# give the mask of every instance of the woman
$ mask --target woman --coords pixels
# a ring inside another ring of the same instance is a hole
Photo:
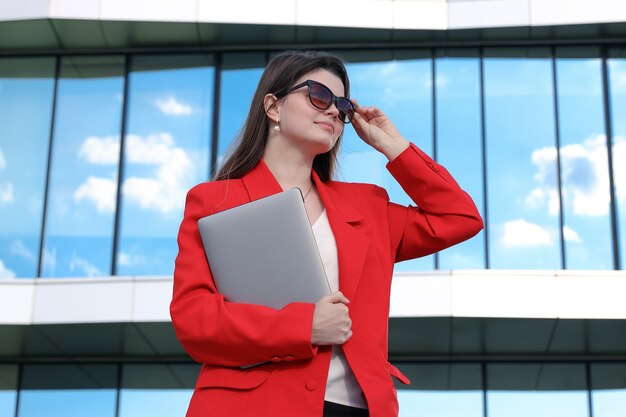
[[[268,416],[311,417],[348,415],[378,417],[396,416],[399,412],[392,376],[407,384],[409,380],[387,361],[388,320],[390,289],[394,262],[428,255],[469,238],[482,229],[482,220],[473,202],[446,170],[401,136],[389,119],[377,107],[361,107],[349,97],[349,80],[344,66],[336,56],[312,52],[288,52],[275,57],[267,66],[257,88],[240,141],[213,181],[198,185],[189,192],[178,239],[179,253],[176,262],[171,316],[179,341],[194,359],[203,364],[187,416]],[[196,223],[199,218],[294,187],[303,190],[305,205],[333,292],[316,303],[292,303],[279,310],[256,305],[229,302],[216,291]],[[419,207],[405,207],[390,202],[384,189],[373,185],[332,181],[344,124],[351,123],[361,139],[390,159],[387,168]],[[263,364],[247,369],[241,367],[257,363]]]

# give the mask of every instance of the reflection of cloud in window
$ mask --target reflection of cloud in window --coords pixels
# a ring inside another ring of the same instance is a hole
[[[416,70],[415,61],[391,61],[384,64],[371,64],[364,66],[356,65],[350,66],[349,70],[351,73],[351,84],[355,86],[360,85],[367,86],[368,96],[374,92],[382,90],[377,96],[381,102],[383,106],[389,106],[403,100],[413,100],[426,98],[425,93],[430,94],[432,83],[431,75],[429,71],[425,72]],[[363,105],[377,105],[381,103],[359,103]],[[372,80],[380,80],[376,84]],[[354,97],[358,100],[360,97]]]
[[[45,270],[48,271],[49,275],[53,276],[56,274],[57,256],[57,252],[56,248],[51,249],[45,248],[43,256],[43,262]]]
[[[502,238],[502,242],[505,246],[512,247],[546,246],[552,244],[552,238],[549,232],[537,224],[531,223],[523,219],[517,219],[505,223]]]
[[[564,204],[572,208],[575,214],[586,216],[602,216],[608,213],[610,200],[609,187],[608,164],[605,135],[597,135],[587,139],[580,143],[563,146],[560,151],[561,159],[561,173]],[[557,215],[559,208],[559,204],[556,186],[556,162],[557,154],[555,146],[534,150],[531,159],[537,170],[533,178],[539,185],[527,195],[525,200],[528,206],[532,208],[540,207],[547,200],[549,212]],[[622,164],[614,164],[617,194],[621,200],[625,197],[624,183],[621,178],[625,173]],[[617,138],[613,147],[615,161],[625,160],[626,156],[626,141],[622,138]]]
[[[99,276],[103,275],[101,271],[95,266],[85,259],[77,257],[75,254],[73,254],[69,264],[70,271],[74,272],[78,271],[82,272],[85,276],[92,277]]]
[[[0,261],[0,279],[8,279],[15,278],[15,272],[5,266],[3,261],[1,259]]]
[[[128,177],[123,184],[123,191],[130,201],[137,203],[142,209],[155,210],[165,214],[175,212],[182,209],[187,188],[187,179],[191,177],[193,165],[185,150],[176,146],[172,137],[169,133],[161,133],[143,137],[136,135],[129,135],[127,139],[127,159],[129,163],[152,165],[158,165],[153,177]]]
[[[123,252],[119,252],[117,261],[119,266],[133,266],[142,265],[148,263],[145,257],[140,255],[130,254]]]
[[[10,254],[18,256],[31,261],[35,261],[35,256],[25,245],[21,240],[13,240],[10,245]]]
[[[112,213],[115,209],[116,186],[116,182],[111,179],[89,176],[85,182],[78,187],[73,195],[74,201],[78,202],[82,200],[87,200],[95,203],[98,213]]]
[[[12,203],[14,200],[13,186],[12,182],[6,181],[0,183],[0,206],[5,204]],[[6,170],[7,163],[1,148],[0,149],[0,171]]]
[[[12,203],[14,201],[13,184],[10,182],[4,182],[0,183],[0,206],[6,204]]]
[[[611,83],[611,91],[613,94],[618,93],[626,93],[626,65],[619,61],[609,60],[610,73]]]
[[[383,184],[384,177],[385,157],[377,151],[371,150],[372,151],[343,153],[341,154],[339,163],[340,169],[339,179],[352,182],[361,182],[375,184]]]
[[[126,136],[125,155],[127,164],[152,165],[157,166],[153,177],[129,177],[124,180],[122,190],[131,202],[138,204],[142,209],[158,211],[165,214],[175,212],[182,209],[185,194],[189,185],[186,180],[191,177],[193,165],[185,149],[175,146],[175,142],[170,133],[159,133],[146,136],[132,135]],[[100,213],[112,212],[115,208],[116,185],[114,179],[89,176],[85,182],[78,187],[74,193],[74,201],[86,200],[95,204],[97,209]],[[119,152],[119,141],[115,136],[101,137],[88,137],[81,146],[79,154],[92,164],[105,165],[117,164]]]
[[[6,167],[6,160],[4,156],[4,154],[1,148],[0,149],[0,171],[4,170]]]
[[[181,103],[174,96],[170,96],[166,99],[157,99],[154,104],[161,112],[167,115],[172,115],[177,116],[188,115],[192,114],[192,107],[186,104]]]
[[[81,145],[79,152],[79,156],[85,159],[90,163],[98,165],[110,165],[118,163],[120,142],[119,136],[108,136],[103,138],[93,137],[88,137]]]
[[[569,242],[576,243],[581,243],[583,242],[579,234],[573,229],[566,225],[564,226],[563,227],[563,235],[565,240]]]

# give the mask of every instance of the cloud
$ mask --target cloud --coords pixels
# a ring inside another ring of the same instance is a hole
[[[31,261],[35,260],[34,254],[29,250],[21,240],[16,240],[11,242],[10,247],[10,254],[18,256]]]
[[[69,267],[72,272],[76,271],[80,271],[85,275],[89,277],[102,276],[102,272],[96,267],[85,259],[77,257],[73,255],[70,261]]]
[[[16,275],[15,272],[5,266],[3,261],[1,259],[0,262],[0,279],[8,279],[15,278]]]
[[[610,192],[608,169],[608,159],[605,136],[597,135],[588,138],[581,143],[572,144],[561,147],[560,151],[561,163],[561,179],[563,192],[562,197],[565,205],[572,208],[574,214],[582,216],[603,216],[609,212]],[[559,214],[559,197],[557,187],[556,164],[557,152],[555,147],[547,147],[535,150],[532,154],[531,159],[537,170],[533,178],[538,185],[525,196],[526,205],[531,208],[540,208],[546,203],[550,214]],[[626,196],[626,183],[623,177],[626,173],[623,164],[614,163],[614,175],[617,193],[620,200],[624,200]],[[626,142],[623,138],[617,137],[613,146],[613,161],[622,161],[626,156]]]
[[[161,133],[143,137],[136,135],[129,135],[127,139],[127,162],[145,165],[155,165],[156,169],[152,177],[130,177],[125,180],[122,187],[124,195],[131,201],[139,205],[142,209],[158,211],[165,214],[175,212],[182,209],[186,192],[189,185],[188,180],[192,178],[193,164],[184,149],[175,146],[172,136],[168,133]]]
[[[90,163],[98,165],[113,165],[117,164],[119,160],[120,144],[119,136],[108,136],[100,138],[92,136],[84,140],[79,150],[79,157],[86,159]]]
[[[98,212],[101,213],[111,213],[115,210],[116,202],[116,182],[111,179],[89,176],[84,183],[79,186],[74,193],[73,196],[75,202],[79,202],[82,200],[86,200],[94,203]]]
[[[515,220],[509,221],[504,224],[504,231],[502,237],[502,243],[508,247],[520,247],[543,246],[547,246],[552,244],[552,238],[549,232],[537,224],[531,223],[523,219],[519,219]]]
[[[123,252],[118,253],[118,259],[117,261],[119,265],[124,266],[133,266],[142,265],[147,263],[146,257],[139,255],[134,255]]]
[[[568,226],[566,224],[563,228],[564,239],[569,242],[576,243],[581,243],[583,242],[581,238],[577,232]]]
[[[161,112],[167,115],[181,116],[188,115],[192,114],[192,107],[186,104],[181,103],[174,96],[170,96],[166,99],[157,99],[154,104]]]
[[[48,276],[56,276],[57,255],[57,251],[55,247],[52,250],[44,248],[43,262],[45,271],[49,271]]]

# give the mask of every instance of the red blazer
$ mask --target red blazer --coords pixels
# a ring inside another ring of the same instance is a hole
[[[241,179],[202,183],[189,191],[178,239],[179,251],[175,265],[173,298],[170,311],[178,339],[192,358],[203,364],[186,416],[193,417],[224,416],[321,417],[331,348],[310,345],[314,303],[292,303],[279,310],[257,305],[229,302],[216,290],[204,252],[196,221],[201,217],[283,191],[263,161]],[[483,228],[482,220],[470,196],[461,189],[447,171],[412,144],[386,167],[419,207],[390,204],[386,190],[373,185],[330,181],[323,183],[313,171],[312,176],[325,207],[337,243],[340,289],[351,302],[349,306],[353,335],[343,346],[344,353],[364,393],[372,417],[398,416],[398,405],[395,389],[390,375],[407,384],[409,380],[388,362],[388,319],[391,281],[394,262],[428,255],[472,237]],[[238,366],[264,362],[269,363],[243,371]]]

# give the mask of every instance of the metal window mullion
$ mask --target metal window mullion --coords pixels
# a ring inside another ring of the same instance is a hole
[[[585,362],[585,366],[586,388],[587,393],[588,415],[589,417],[593,417],[594,413],[593,412],[592,386],[591,373],[591,366],[590,362]]]
[[[555,48],[551,47],[551,54],[552,77],[553,87],[553,96],[554,114],[555,132],[556,154],[556,163],[557,185],[559,204],[559,227],[560,253],[561,269],[566,269],[566,257],[564,231],[564,210],[562,186],[562,174],[561,151],[560,128],[559,110],[558,87],[557,83],[558,79],[556,67],[556,57]]]
[[[116,192],[116,203],[113,230],[113,237],[111,259],[111,275],[117,275],[117,253],[120,237],[120,228],[122,201],[122,185],[124,178],[124,153],[125,141],[127,130],[127,122],[129,107],[129,75],[132,62],[132,56],[128,54],[125,58],[124,79],[123,97],[120,132],[119,153]]]
[[[486,128],[485,84],[484,81],[484,52],[483,48],[479,48],[479,78],[481,119],[481,141],[482,163],[483,196],[484,244],[484,255],[485,253],[484,264],[486,270],[490,268],[489,230],[490,226],[489,219],[488,199],[487,162]]]
[[[483,417],[488,417],[489,413],[488,411],[487,394],[488,389],[487,370],[487,362],[484,361],[480,363],[481,368],[482,390]]]
[[[120,415],[121,394],[123,373],[123,367],[122,363],[118,363],[117,366],[117,385],[115,389],[116,393],[115,402],[115,417],[119,417]]]
[[[435,50],[431,48],[431,85],[432,127],[432,154],[433,160],[438,161],[437,144],[437,122],[436,99],[436,69]],[[433,265],[435,270],[439,270],[439,252],[434,253]]]
[[[617,209],[613,159],[613,132],[611,114],[611,106],[609,94],[609,85],[608,74],[607,55],[606,48],[603,47],[601,51],[602,71],[602,87],[603,92],[605,132],[607,151],[609,178],[610,206],[611,230],[614,270],[621,270],[620,247],[619,234],[618,232],[619,228],[617,216]]]
[[[211,137],[209,139],[211,152],[210,150],[209,178],[213,178],[217,171],[217,163],[219,144],[219,128],[220,106],[221,84],[222,62],[222,53],[217,53],[215,56],[215,70],[214,75],[213,98],[212,121]]]
[[[47,223],[48,216],[47,216],[49,193],[51,169],[52,164],[53,144],[56,121],[56,112],[58,101],[58,90],[61,67],[61,56],[56,56],[54,82],[51,115],[51,119],[49,135],[47,162],[46,172],[44,185],[43,210],[39,244],[39,256],[36,277],[41,277],[43,271],[44,257],[44,246]]]
[[[20,363],[16,365],[18,369],[18,372],[16,384],[16,395],[14,411],[14,417],[18,417],[19,415],[19,409],[21,397],[21,389],[23,374],[23,369],[24,365]]]

